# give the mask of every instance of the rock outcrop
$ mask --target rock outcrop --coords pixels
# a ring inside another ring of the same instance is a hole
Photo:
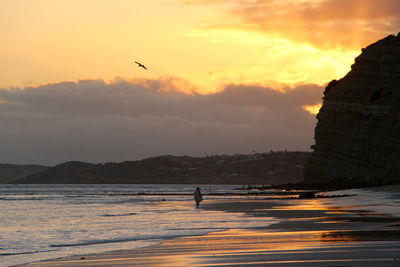
[[[340,80],[335,80],[329,83],[324,92],[323,104],[317,116],[318,121],[315,130],[315,143],[312,154],[304,169],[306,183],[335,183],[359,185],[374,185],[394,183],[400,183],[400,32],[397,36],[391,35],[363,49],[361,55],[356,58],[350,72]]]

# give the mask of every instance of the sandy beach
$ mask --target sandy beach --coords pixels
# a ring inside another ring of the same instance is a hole
[[[307,199],[300,200],[289,199],[266,200],[268,199],[228,201],[220,200],[204,202],[202,209],[216,210],[228,212],[242,212],[252,216],[271,218],[277,218],[278,223],[255,229],[235,229],[198,236],[178,238],[166,241],[156,246],[138,249],[64,258],[28,264],[24,267],[51,266],[400,266],[400,216],[389,212],[383,213],[377,213],[373,205],[357,206],[351,205],[357,196],[351,197]],[[398,191],[399,186],[376,189]],[[392,211],[399,207],[393,206]]]

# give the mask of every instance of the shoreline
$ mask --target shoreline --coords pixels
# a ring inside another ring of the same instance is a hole
[[[400,218],[389,214],[377,214],[368,210],[368,205],[360,209],[353,206],[335,206],[341,202],[330,199],[307,199],[297,200],[278,199],[274,200],[221,200],[205,201],[201,208],[211,210],[229,212],[238,212],[257,217],[277,218],[279,222],[263,227],[244,229],[234,229],[210,233],[199,236],[180,237],[164,241],[158,245],[137,249],[68,257],[21,265],[26,267],[49,266],[200,266],[245,266],[249,265],[288,266],[320,266],[326,264],[340,263],[349,266],[400,266]]]

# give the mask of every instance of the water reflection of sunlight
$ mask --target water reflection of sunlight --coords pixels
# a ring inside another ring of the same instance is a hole
[[[179,244],[187,248],[194,247],[198,247],[200,243],[200,239],[206,243],[205,248],[217,250],[221,253],[221,250],[229,250],[233,249],[237,252],[256,251],[262,251],[267,250],[271,251],[288,250],[296,250],[313,248],[319,246],[319,237],[325,232],[321,231],[294,231],[282,232],[264,231],[248,230],[232,229],[227,231],[211,233],[205,236],[199,237],[189,237],[180,239]]]
[[[323,210],[327,208],[321,200],[323,199],[313,199],[307,200],[303,199],[296,202],[295,205],[283,206],[276,206],[272,209],[277,210]],[[328,209],[330,208],[329,206]]]
[[[385,187],[346,190],[331,192],[336,195],[347,194],[354,194],[357,196],[342,198],[325,199],[320,203],[326,208],[342,212],[346,212],[355,213],[359,215],[369,215],[367,216],[381,215],[400,216],[400,209],[398,208],[400,203],[398,191],[398,186],[389,186]]]

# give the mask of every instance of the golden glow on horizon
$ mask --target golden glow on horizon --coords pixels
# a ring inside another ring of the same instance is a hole
[[[322,103],[320,103],[313,105],[303,106],[302,108],[307,111],[311,114],[314,115],[318,114],[319,111],[322,106]]]
[[[339,78],[345,75],[350,69],[351,64],[354,62],[354,58],[358,53],[357,51],[338,49],[323,50],[304,44],[298,44],[294,43],[289,40],[272,36],[267,36],[257,32],[226,28],[228,29],[193,29],[187,32],[187,35],[205,39],[220,51],[226,50],[229,45],[229,50],[236,50],[231,54],[235,57],[226,59],[221,58],[221,62],[230,61],[229,67],[211,70],[207,73],[197,73],[190,76],[190,80],[196,81],[204,87],[212,87],[216,85],[229,82],[236,83],[269,85],[274,82],[276,83],[293,85],[301,83],[313,83],[322,85],[335,78]],[[227,55],[221,53],[222,57]]]
[[[102,79],[110,81],[117,77],[128,79],[156,79],[170,77],[178,77],[182,79],[179,83],[180,87],[188,86],[184,91],[206,93],[216,92],[227,83],[265,85],[282,84],[293,85],[301,83],[323,84],[333,79],[340,78],[348,72],[359,50],[342,47],[319,47],[302,42],[286,39],[276,34],[267,34],[244,27],[202,27],[212,21],[217,21],[226,16],[224,5],[184,5],[182,1],[163,0],[145,1],[120,0],[116,2],[108,0],[67,0],[43,0],[39,1],[21,0],[19,1],[0,1],[0,26],[2,47],[0,51],[0,87],[29,86],[68,80],[89,79]],[[146,71],[133,64],[134,59],[142,62],[150,69]],[[298,17],[293,19],[296,23],[296,31],[300,26]],[[214,1],[192,1],[200,4]],[[310,0],[299,0],[304,3]]]

